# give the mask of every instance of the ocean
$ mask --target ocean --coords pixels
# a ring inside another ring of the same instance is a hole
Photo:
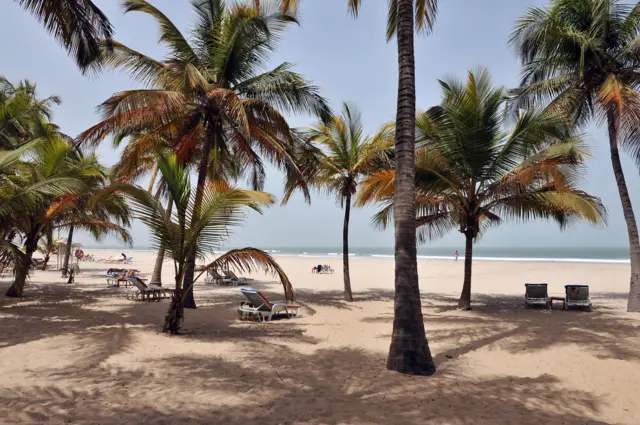
[[[625,247],[524,247],[474,247],[474,261],[506,261],[529,262],[574,262],[597,263],[629,263],[629,250]],[[260,247],[274,255],[286,255],[316,257],[342,257],[342,251],[340,247]],[[464,259],[464,248],[444,247],[419,247],[418,252],[418,259],[424,259],[447,260],[452,259],[457,248],[461,259]],[[393,258],[393,247],[350,247],[350,258]]]
[[[474,248],[474,261],[504,261],[527,262],[562,262],[585,263],[629,263],[629,252],[627,247],[484,247],[480,246]],[[292,256],[326,258],[342,258],[342,247],[283,247],[255,246],[268,252],[274,256]],[[464,257],[464,247],[419,247],[418,252],[418,259],[451,260],[457,248],[459,252],[461,261]],[[351,247],[350,258],[393,258],[393,247]],[[120,251],[131,251],[131,249],[113,246],[99,246],[93,247],[88,245],[84,248],[93,249],[106,249]],[[144,247],[137,247],[133,250],[151,250]],[[215,252],[218,254],[223,252],[231,247]]]

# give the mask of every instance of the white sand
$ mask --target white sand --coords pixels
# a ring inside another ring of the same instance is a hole
[[[474,311],[458,312],[454,308],[462,283],[463,261],[421,261],[419,265],[425,322],[438,369],[436,377],[407,377],[384,369],[392,325],[393,261],[382,259],[352,259],[351,267],[355,304],[342,301],[341,261],[280,256],[279,261],[292,280],[298,300],[304,307],[300,318],[263,324],[238,321],[234,310],[243,298],[238,289],[196,284],[197,310],[187,310],[183,336],[170,336],[159,333],[168,302],[146,303],[125,300],[123,288],[107,288],[103,273],[110,265],[85,262],[75,285],[66,285],[58,272],[36,272],[21,301],[0,297],[0,423],[200,424],[431,424],[435,425],[552,424],[640,424],[640,316],[625,313],[629,265],[475,262],[474,267]],[[595,307],[593,312],[524,310],[522,293],[524,282],[548,282],[551,294],[562,294],[566,283],[589,283]],[[270,277],[256,276],[255,286],[274,298],[282,298],[281,286]],[[153,253],[136,251],[132,266],[149,275],[153,266]],[[330,263],[337,272],[333,275],[310,274],[312,264]],[[164,263],[164,285],[171,285],[172,263]],[[118,256],[119,252],[91,252],[98,257]],[[3,294],[10,282],[6,272],[0,285]]]

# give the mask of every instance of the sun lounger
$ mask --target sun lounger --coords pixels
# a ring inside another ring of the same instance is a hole
[[[242,288],[241,291],[249,302],[242,303],[238,310],[238,315],[241,320],[251,317],[256,317],[260,322],[270,321],[274,315],[281,314],[286,314],[290,318],[296,317],[299,313],[300,307],[301,306],[289,303],[271,303],[261,291],[254,290],[250,290]]]
[[[127,293],[127,298],[130,299],[152,301],[156,301],[164,298],[168,298],[175,291],[155,285],[146,285],[138,276],[127,277],[133,286]]]
[[[580,308],[584,308],[590,310],[592,309],[592,303],[589,296],[589,289],[588,285],[565,285],[566,299],[565,303],[567,309],[573,307]]]
[[[230,270],[227,270],[223,272],[226,279],[230,280],[235,287],[239,284],[243,284],[243,285],[248,283],[250,279],[243,277],[238,277],[234,272]]]
[[[526,283],[525,286],[525,303],[527,307],[538,306],[542,306],[549,309],[549,298],[546,283]]]
[[[217,270],[213,269],[214,270],[208,270],[207,275],[205,279],[205,284],[214,284],[219,285],[227,283],[229,284],[233,284],[230,279],[226,278],[219,274]]]
[[[127,257],[124,261],[124,264],[130,264],[130,263],[133,258],[132,255],[131,257]]]

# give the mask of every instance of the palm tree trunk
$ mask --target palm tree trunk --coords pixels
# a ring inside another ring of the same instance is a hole
[[[31,236],[25,241],[25,254],[21,256],[16,266],[16,271],[14,283],[9,287],[5,295],[8,297],[23,297],[23,291],[32,261],[33,254],[36,250],[37,245],[37,241],[34,242],[35,237]]]
[[[467,230],[464,232],[466,241],[465,250],[464,280],[462,292],[458,304],[458,308],[464,310],[471,310],[471,290],[472,268],[473,240],[473,230]]]
[[[349,226],[351,202],[351,194],[346,194],[346,200],[344,221],[343,230],[343,264],[344,286],[344,299],[349,302],[353,302],[353,297],[351,288],[349,266],[349,245],[348,240]]]
[[[69,230],[69,233],[66,246],[65,247],[65,253],[64,260],[62,268],[62,277],[67,277],[67,275],[69,264],[71,253],[74,228],[72,225]]]
[[[388,369],[408,374],[423,375],[433,375],[436,370],[427,341],[422,314],[417,267],[415,191],[415,112],[416,108],[415,83],[413,0],[398,0],[397,31],[399,77],[396,121],[395,166],[396,176],[394,202],[395,244],[395,288],[393,332],[387,362]]]
[[[162,286],[162,269],[164,261],[165,253],[165,247],[160,247],[157,255],[150,283]],[[167,208],[166,213],[170,216],[172,212],[173,203],[170,198]]]
[[[193,215],[199,211],[203,196],[204,189],[207,177],[210,153],[214,145],[214,140],[217,130],[218,122],[210,122],[207,128],[207,133],[203,147],[201,160],[199,166],[199,171],[195,196],[194,200]],[[195,300],[193,294],[193,285],[195,269],[195,250],[192,250],[186,259],[184,278],[182,284],[184,308],[196,308]]]
[[[637,225],[620,160],[617,137],[618,133],[618,120],[613,112],[608,112],[607,116],[611,159],[613,170],[619,193],[622,205],[623,212],[627,226],[630,250],[631,275],[630,278],[630,288],[627,307],[627,311],[632,312],[640,312],[640,243]]]
[[[149,187],[148,188],[148,192],[151,193],[153,189],[154,184],[159,170],[158,164],[156,164],[153,169],[150,179]]]

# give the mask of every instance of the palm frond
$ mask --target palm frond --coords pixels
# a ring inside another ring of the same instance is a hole
[[[75,60],[77,64],[83,72],[87,70],[92,62],[99,60],[101,56],[100,41],[104,39],[111,39],[113,32],[113,27],[104,13],[90,0],[14,0],[20,5],[35,16],[45,26],[46,30],[58,40]]]
[[[223,254],[212,262],[206,265],[205,269],[218,270],[223,270],[231,268],[243,273],[252,273],[260,270],[278,276],[283,286],[286,301],[294,301],[294,293],[292,285],[287,275],[277,262],[267,253],[259,249],[249,248],[244,248],[231,250]]]

